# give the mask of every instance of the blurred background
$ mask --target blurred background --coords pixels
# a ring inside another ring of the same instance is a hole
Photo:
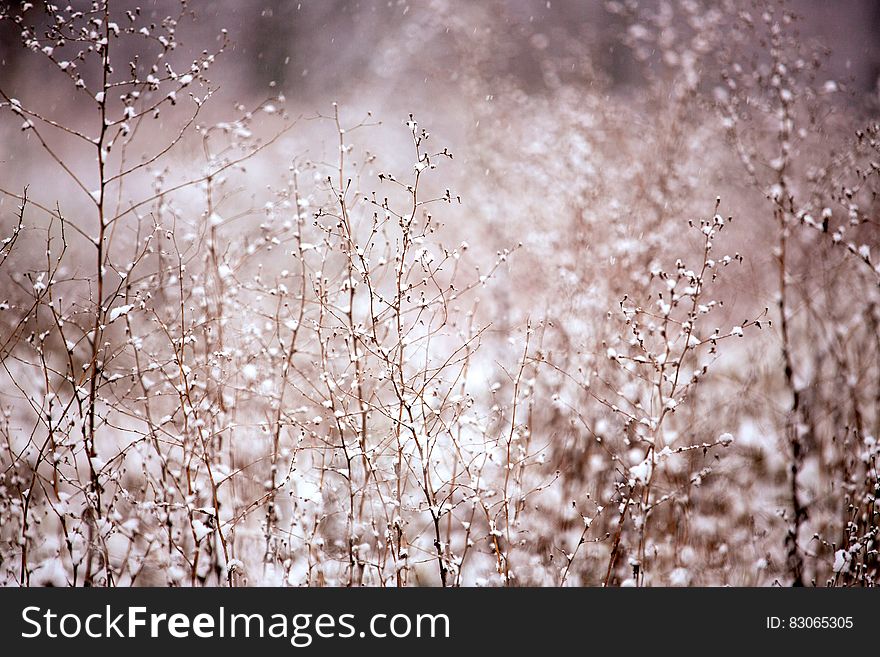
[[[512,77],[531,93],[540,93],[553,83],[544,76],[545,62],[569,55],[574,44],[590,53],[594,66],[620,91],[639,84],[638,66],[617,38],[622,21],[597,0],[518,0],[460,3],[442,0],[427,0],[423,2],[321,0],[245,2],[220,0],[210,3],[192,2],[189,6],[194,18],[181,24],[181,48],[194,51],[212,47],[221,28],[229,31],[235,46],[222,69],[222,82],[242,94],[263,95],[270,82],[302,106],[324,106],[331,100],[346,102],[367,94],[370,99],[380,99],[399,112],[447,102],[464,70],[475,63],[463,57],[471,49],[495,53],[492,72],[498,79]],[[801,17],[798,30],[803,39],[815,39],[833,51],[828,67],[831,77],[850,80],[860,93],[875,93],[880,66],[880,4],[871,0],[831,3],[820,0],[797,0],[787,5]],[[26,79],[39,72],[39,64],[19,47],[18,33],[8,24],[0,26],[0,56],[4,81]],[[142,2],[119,2],[120,8],[138,7],[155,20],[178,13],[175,0],[157,0]],[[638,4],[647,10],[665,3],[646,1]]]
[[[228,30],[233,44],[213,78],[226,92],[239,99],[263,98],[272,82],[296,108],[314,111],[336,100],[347,107],[366,106],[390,116],[433,110],[432,122],[448,116],[446,123],[473,123],[472,95],[461,88],[477,70],[485,97],[501,92],[509,82],[527,94],[542,95],[564,83],[590,85],[600,77],[614,94],[634,93],[644,81],[640,65],[619,38],[631,23],[596,0],[518,0],[465,3],[437,0],[421,2],[320,0],[248,2],[221,1],[188,3],[191,16],[183,19],[178,32],[179,50],[191,55],[216,46],[220,30]],[[831,51],[826,67],[829,77],[847,82],[856,94],[876,94],[880,67],[880,4],[871,0],[831,3],[816,0],[798,0],[787,5],[798,15],[798,38],[819,43]],[[9,22],[0,24],[0,78],[7,87],[40,86],[45,80],[41,61],[20,47],[18,33]],[[118,2],[120,10],[140,7],[143,16],[155,21],[179,13],[176,1]],[[657,11],[668,3],[648,1],[637,3],[645,11]]]

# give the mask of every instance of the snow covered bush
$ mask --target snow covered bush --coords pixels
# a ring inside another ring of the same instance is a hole
[[[188,4],[140,9],[129,3],[98,0],[90,3],[5,5],[0,16],[48,84],[12,75],[0,82],[4,142],[0,306],[0,581],[7,585],[163,586],[876,585],[880,403],[880,272],[877,262],[878,129],[875,104],[822,73],[825,54],[798,37],[796,17],[783,6],[757,10],[746,4],[607,2],[599,10],[632,82],[622,90],[604,60],[603,42],[522,25],[517,42],[484,5],[437,2],[402,12],[379,38],[370,64],[398,79],[434,85],[421,102],[414,82],[403,107],[386,101],[380,122],[367,106],[377,95],[367,83],[334,90],[334,102],[282,93],[278,84],[235,101],[215,78],[250,54],[234,51],[236,34],[195,30]],[[532,62],[537,84],[513,70]]]

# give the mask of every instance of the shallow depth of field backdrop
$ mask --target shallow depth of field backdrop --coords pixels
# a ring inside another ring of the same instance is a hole
[[[560,586],[875,585],[878,580],[880,417],[880,133],[878,111],[880,9],[872,2],[682,2],[263,0],[245,3],[111,0],[62,4],[0,3],[0,582],[6,585]]]

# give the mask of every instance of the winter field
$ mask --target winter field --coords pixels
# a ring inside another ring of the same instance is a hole
[[[53,4],[0,2],[0,582],[6,586],[874,586],[880,579],[880,228],[879,19],[873,3],[698,1],[327,2],[270,0],[249,3],[101,0]]]

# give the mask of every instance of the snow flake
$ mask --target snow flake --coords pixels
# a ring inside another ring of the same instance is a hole
[[[214,531],[206,525],[199,519],[195,519],[192,523],[192,528],[197,542],[201,541],[207,536],[211,534]]]
[[[640,483],[647,484],[648,480],[650,479],[653,467],[650,457],[631,467],[629,471],[631,478]]]
[[[111,310],[109,317],[109,323],[111,323],[120,317],[128,315],[134,308],[134,304],[127,304],[129,305],[120,306]]]
[[[849,566],[851,559],[851,555],[845,550],[841,549],[836,552],[833,567],[833,571],[836,573],[846,572],[849,570]]]

